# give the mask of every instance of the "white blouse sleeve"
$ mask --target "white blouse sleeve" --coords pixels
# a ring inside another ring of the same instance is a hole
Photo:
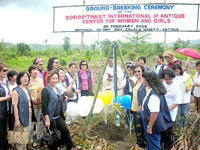
[[[159,97],[155,94],[152,94],[149,99],[148,106],[148,107],[151,113],[152,112],[159,112],[160,110],[160,101]]]

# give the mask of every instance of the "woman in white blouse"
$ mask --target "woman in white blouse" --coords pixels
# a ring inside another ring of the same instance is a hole
[[[190,80],[190,84],[187,88],[186,85],[186,83],[188,79],[191,80],[190,75],[185,71],[182,68],[179,64],[176,63],[172,65],[172,69],[174,70],[176,77],[174,79],[179,85],[179,86],[181,90],[181,95],[182,99],[181,100],[181,104],[179,104],[178,108],[178,112],[177,123],[178,127],[186,127],[188,120],[188,112],[190,103],[191,93],[192,86],[192,82]]]
[[[181,91],[179,86],[177,82],[174,81],[175,75],[174,71],[172,69],[168,68],[166,69],[164,69],[161,76],[163,80],[163,84],[167,91],[167,94],[166,92],[165,96],[170,114],[173,122],[175,122],[178,110],[178,105],[181,104],[181,99],[182,99],[181,95]],[[171,127],[166,130],[167,131],[161,132],[161,142],[164,143],[164,149],[171,149],[173,146],[173,142],[172,135],[173,127]]]

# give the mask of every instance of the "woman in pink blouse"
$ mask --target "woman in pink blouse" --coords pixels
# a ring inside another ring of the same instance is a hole
[[[77,72],[79,83],[79,90],[81,90],[81,96],[93,96],[94,94],[94,80],[93,75],[91,71],[91,70],[88,69],[88,65],[86,61],[84,60],[83,59],[80,63],[79,68],[81,69]]]

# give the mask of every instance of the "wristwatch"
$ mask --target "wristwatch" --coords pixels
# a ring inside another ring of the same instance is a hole
[[[152,129],[152,126],[149,126],[148,124],[147,129]]]

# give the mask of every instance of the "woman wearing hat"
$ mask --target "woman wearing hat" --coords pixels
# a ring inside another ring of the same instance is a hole
[[[170,51],[166,51],[164,54],[164,58],[167,62],[168,63],[167,66],[168,68],[172,68],[172,65],[175,63],[179,63],[177,64],[182,65],[182,62],[176,58],[175,57],[174,53]]]

